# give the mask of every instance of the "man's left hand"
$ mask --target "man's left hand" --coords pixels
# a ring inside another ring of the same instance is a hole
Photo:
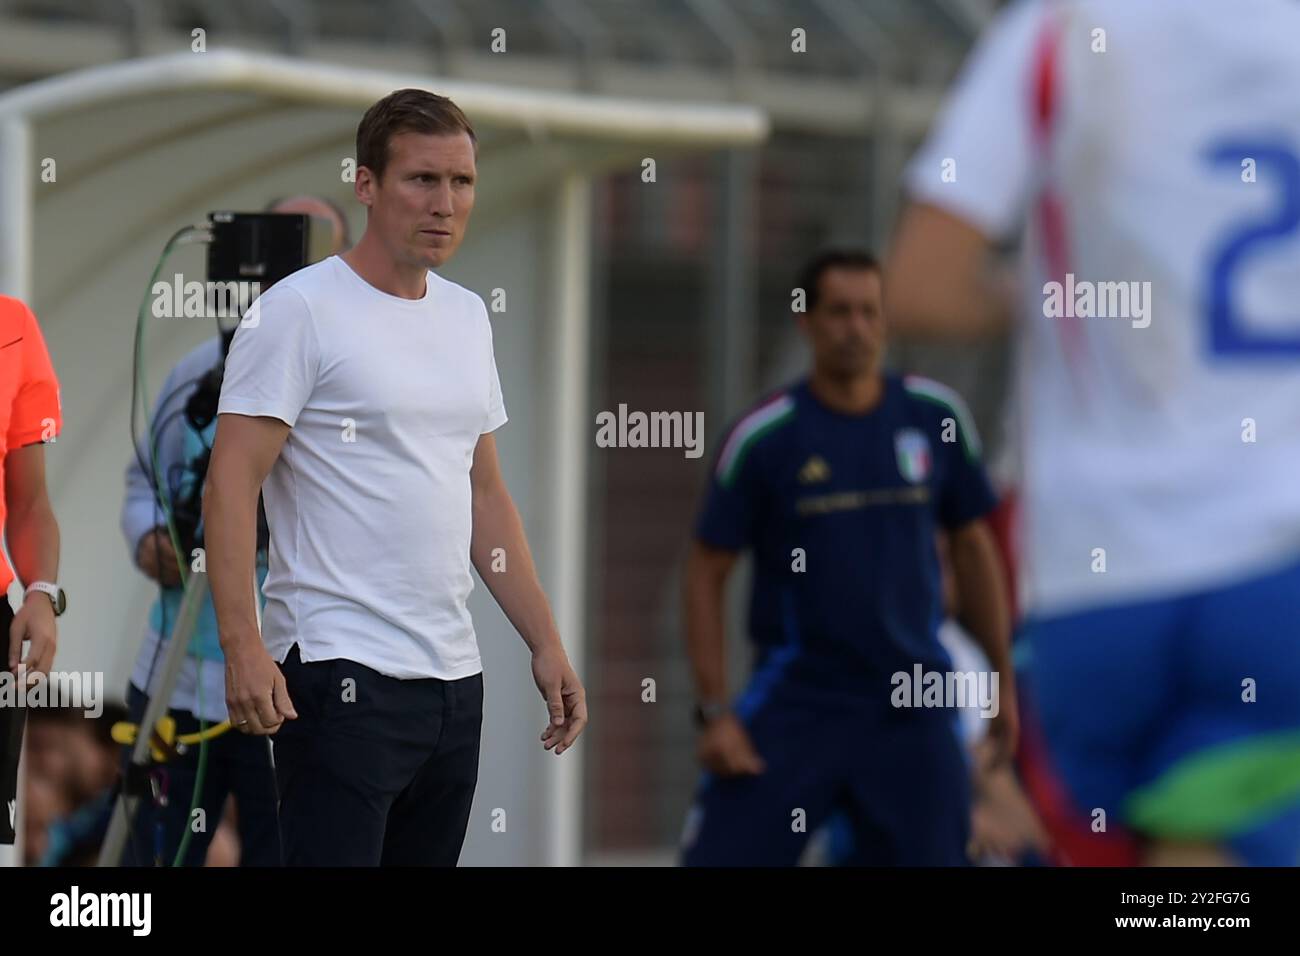
[[[26,672],[29,676],[37,672],[47,677],[53,664],[57,641],[57,629],[53,605],[45,593],[35,592],[27,596],[22,606],[15,614],[9,632],[8,670],[18,673],[23,640],[31,642],[25,665]]]
[[[557,642],[533,654],[532,669],[535,682],[547,705],[550,720],[540,738],[546,750],[554,749],[557,756],[573,745],[587,723],[585,691],[562,646]]]

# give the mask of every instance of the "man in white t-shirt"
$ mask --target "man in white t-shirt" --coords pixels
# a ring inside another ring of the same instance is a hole
[[[202,531],[180,517],[182,511],[192,519],[206,469],[224,360],[235,329],[224,327],[181,358],[163,381],[149,421],[147,441],[142,439],[126,470],[126,491],[121,512],[121,527],[136,567],[160,585],[127,688],[126,701],[131,722],[139,723],[149,702],[149,692],[162,665],[183,597],[176,552],[160,506],[154,475],[159,476],[163,494],[173,505],[182,548],[203,543]],[[148,769],[151,779],[166,776],[166,787],[147,790],[160,796],[142,802],[122,856],[123,865],[147,865],[156,857],[170,864],[189,830],[192,808],[202,807],[208,819],[220,820],[228,795],[236,803],[241,866],[277,866],[281,858],[273,767],[268,740],[226,733],[210,741],[205,765],[197,747]],[[224,692],[224,664],[219,647],[216,621],[209,595],[200,608],[189,651],[176,678],[168,708],[179,735],[200,731],[203,721],[216,725],[227,720]],[[346,215],[330,199],[300,194],[272,202],[265,207],[269,213],[306,215],[312,219],[311,230],[328,227],[330,254],[344,251],[350,244]],[[183,865],[203,866],[216,827],[191,834]],[[257,573],[266,575],[265,545],[258,549]],[[123,749],[123,768],[131,764],[131,752]],[[194,791],[203,783],[196,803]],[[152,838],[157,826],[162,837]]]
[[[903,334],[971,335],[995,329],[1008,311],[987,271],[993,245],[1024,232],[1023,289],[1018,319],[1026,640],[1029,653],[1027,688],[1073,809],[1096,845],[1123,827],[1148,864],[1300,864],[1300,340],[1296,303],[1300,282],[1300,114],[1298,110],[1300,5],[1290,0],[1244,0],[1230,7],[1207,0],[1064,0],[1011,4],[985,35],[906,180],[912,203],[901,220],[885,283],[887,311]]]
[[[240,326],[227,360],[204,502],[208,568],[226,670],[226,700],[233,724],[246,733],[274,734],[283,851],[287,865],[455,865],[462,845],[476,781],[482,711],[481,661],[467,605],[474,565],[531,650],[533,674],[550,714],[542,745],[558,754],[571,747],[587,720],[584,690],[565,652],[530,557],[523,527],[500,472],[493,432],[507,420],[494,358],[488,312],[479,296],[429,271],[447,262],[462,241],[474,200],[476,139],[466,116],[449,99],[409,88],[374,103],[358,125],[356,195],[368,210],[366,232],[353,249],[295,273],[261,296]],[[252,592],[256,503],[261,488],[271,537],[263,626],[259,635]],[[507,555],[503,571],[492,569],[497,548]]]

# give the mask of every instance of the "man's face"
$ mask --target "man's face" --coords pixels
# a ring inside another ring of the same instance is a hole
[[[368,229],[376,230],[381,242],[398,262],[434,269],[449,260],[463,240],[475,198],[476,169],[473,145],[467,133],[441,135],[404,132],[389,139],[389,160],[382,179],[377,181],[366,167],[358,177],[358,196],[369,208]]]
[[[877,271],[859,268],[832,267],[821,274],[816,307],[800,316],[799,323],[812,349],[815,366],[836,376],[852,377],[873,371],[879,367],[884,352],[885,332],[880,275]]]

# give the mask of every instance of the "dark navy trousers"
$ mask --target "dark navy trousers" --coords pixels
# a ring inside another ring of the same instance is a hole
[[[454,866],[458,860],[467,828],[477,778],[483,699],[482,673],[456,680],[392,678],[346,658],[303,663],[295,644],[281,667],[298,719],[286,721],[272,738],[280,800],[279,819],[286,866]]]

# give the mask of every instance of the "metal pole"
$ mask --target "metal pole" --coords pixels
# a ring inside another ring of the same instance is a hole
[[[148,703],[137,730],[131,761],[132,767],[143,767],[151,761],[150,744],[153,728],[168,709],[172,693],[188,650],[189,642],[198,620],[199,613],[208,593],[208,579],[206,573],[190,573],[174,628],[169,639],[169,645],[163,666],[148,690]],[[115,805],[98,863],[101,867],[119,865],[140,798],[127,792],[125,777],[122,790]]]
[[[549,562],[556,569],[552,599],[556,621],[571,663],[581,676],[587,671],[585,658],[586,498],[588,449],[593,427],[588,405],[590,264],[591,260],[591,185],[586,176],[577,173],[564,179],[556,204],[553,314],[556,340],[549,377],[557,392],[552,431],[556,442],[550,492],[553,521]],[[581,863],[582,761],[583,748],[579,745],[557,758],[547,753],[551,771],[546,776],[544,863],[553,866],[573,866]]]
[[[0,178],[0,221],[5,225],[0,231],[0,293],[30,302],[30,294],[33,230],[33,173],[30,126],[23,118],[16,116],[0,117],[0,169],[5,172]],[[23,747],[20,741],[20,760],[18,769],[14,825],[15,837],[13,845],[0,845],[0,867],[21,865],[23,858],[25,803],[24,799],[26,763],[21,757]]]
[[[730,149],[720,156],[716,210],[719,225],[713,259],[714,267],[710,278],[710,316],[707,349],[707,365],[711,394],[707,434],[716,439],[720,429],[752,398],[758,371],[755,301],[755,258],[757,153],[750,149]]]
[[[30,126],[24,118],[17,116],[0,117],[0,169],[5,172],[0,178],[0,221],[5,225],[0,231],[0,293],[30,302],[33,231],[34,175]]]

